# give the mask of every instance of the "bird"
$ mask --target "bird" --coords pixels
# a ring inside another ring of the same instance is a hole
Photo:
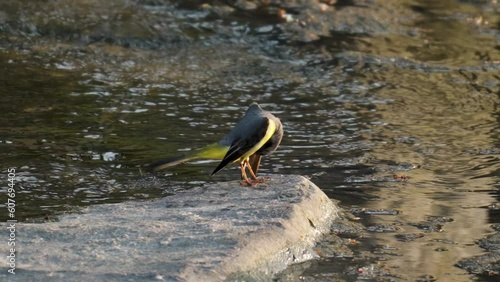
[[[243,116],[231,131],[220,140],[207,146],[188,152],[183,155],[168,159],[155,162],[149,165],[149,169],[155,172],[186,162],[197,159],[220,159],[220,162],[211,174],[213,176],[228,165],[234,163],[239,164],[242,180],[240,185],[247,185],[252,186],[265,181],[270,178],[258,178],[257,174],[262,156],[268,155],[274,152],[280,144],[284,133],[281,121],[271,113],[262,109],[257,103],[252,103]],[[250,174],[250,179],[246,173],[247,168]]]

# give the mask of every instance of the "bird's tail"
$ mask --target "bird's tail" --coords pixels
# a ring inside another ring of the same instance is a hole
[[[185,154],[178,156],[167,159],[154,162],[149,165],[149,170],[154,172],[183,163],[184,163],[193,159],[195,159],[193,157]]]
[[[153,163],[149,165],[149,169],[154,172],[168,168],[183,163],[193,160],[198,159],[223,159],[227,152],[230,147],[222,145],[219,143],[215,143],[205,147],[186,153],[182,155],[167,159],[158,161]]]

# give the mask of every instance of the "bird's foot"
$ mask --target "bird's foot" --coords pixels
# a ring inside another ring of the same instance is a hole
[[[262,178],[248,179],[244,180],[239,183],[243,186],[249,185],[247,186],[254,186],[260,183],[262,183],[271,179],[268,177],[260,177]]]

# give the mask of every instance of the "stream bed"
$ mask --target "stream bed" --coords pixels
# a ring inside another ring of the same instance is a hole
[[[427,1],[423,0],[383,1],[254,1],[80,0],[46,1],[0,1],[0,110],[3,122],[0,127],[0,167],[5,177],[1,192],[7,192],[8,169],[15,169],[17,221],[34,222],[57,220],[58,215],[75,212],[84,206],[159,198],[208,183],[232,180],[240,176],[236,165],[210,178],[215,161],[196,161],[153,176],[141,172],[141,165],[213,143],[229,131],[253,101],[282,119],[285,133],[280,149],[263,159],[260,174],[300,174],[308,177],[350,214],[350,220],[362,226],[362,232],[343,236],[350,250],[330,250],[328,239],[318,247],[319,259],[291,267],[277,280],[330,281],[494,281],[500,276],[499,228],[500,150],[500,21],[498,1]],[[6,205],[1,204],[1,221],[9,220]]]

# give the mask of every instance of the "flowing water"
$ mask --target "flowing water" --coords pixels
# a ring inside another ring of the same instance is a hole
[[[304,269],[303,279],[325,281],[334,276],[342,280],[371,279],[375,280],[468,281],[479,278],[454,265],[460,260],[487,252],[474,242],[494,232],[491,226],[499,223],[498,203],[500,183],[500,87],[499,7],[495,1],[339,1],[335,6],[309,1],[274,2],[267,6],[249,1],[227,6],[193,1],[30,1],[4,1],[0,3],[0,106],[2,121],[0,128],[0,166],[4,174],[4,193],[7,189],[7,168],[16,169],[17,219],[23,221],[46,219],[90,205],[159,198],[190,187],[239,178],[236,165],[209,178],[216,161],[200,161],[170,169],[156,178],[141,174],[140,165],[214,142],[227,133],[253,101],[282,119],[286,135],[279,150],[263,160],[261,174],[304,174],[344,208],[356,215],[368,232],[356,248],[358,253],[376,254],[371,261],[334,257],[317,260]],[[366,267],[383,264],[385,273],[369,276]],[[4,222],[9,217],[3,204],[1,218]]]

